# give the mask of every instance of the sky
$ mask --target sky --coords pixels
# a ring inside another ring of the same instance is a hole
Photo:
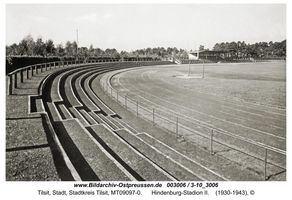
[[[63,46],[68,40],[72,41],[76,39],[77,28],[79,45],[89,47],[91,43],[95,48],[115,48],[120,51],[125,50],[129,51],[131,50],[150,47],[175,47],[189,50],[196,49],[201,45],[211,49],[218,42],[244,41],[247,43],[252,43],[262,41],[281,41],[286,39],[286,8],[285,4],[170,4],[111,4],[6,4],[6,45],[17,43],[30,33],[34,39],[40,37],[44,40],[52,39],[56,45],[62,42]]]

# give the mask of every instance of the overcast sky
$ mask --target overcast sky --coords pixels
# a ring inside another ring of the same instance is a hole
[[[168,47],[175,47],[187,49],[195,49],[201,44],[208,48],[212,48],[216,42],[235,41],[245,41],[248,43],[253,43],[259,41],[281,41],[286,39],[286,9],[285,5],[277,4],[256,4],[252,5],[244,4],[233,5],[229,4],[223,5],[205,4],[159,5],[96,5],[71,4],[64,5],[60,4],[42,5],[11,5],[6,6],[6,44],[18,43],[25,35],[31,34],[34,38],[41,37],[45,40],[51,39],[56,43],[64,43],[69,40],[71,41],[76,40],[76,29],[79,29],[79,45],[89,47],[90,44],[103,49],[108,48],[115,48],[118,50],[131,50],[139,48],[155,47],[159,46]]]

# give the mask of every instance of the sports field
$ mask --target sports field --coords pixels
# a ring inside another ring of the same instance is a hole
[[[268,162],[267,169],[271,171],[273,175],[277,175],[277,179],[283,180],[286,163],[286,62],[268,62],[266,63],[218,64],[174,65],[137,68],[116,73],[111,77],[111,83],[114,89],[118,90],[121,97],[127,95],[127,98],[139,102],[140,109],[139,114],[151,120],[151,113],[143,112],[143,107],[149,111],[155,109],[155,117],[156,123],[175,132],[180,136],[197,144],[203,148],[210,148],[210,142],[209,137],[213,137],[215,142],[212,147],[214,152],[240,164],[244,164],[246,168],[261,171],[265,158]],[[172,122],[167,121],[162,119],[168,119]]]

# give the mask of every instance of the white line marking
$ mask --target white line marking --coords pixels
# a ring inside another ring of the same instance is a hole
[[[217,117],[213,115],[208,114],[180,105],[176,104],[161,98],[157,96],[151,94],[147,92],[143,91],[143,93],[148,95],[154,98],[156,98],[169,104],[170,105],[176,106],[188,111],[192,111],[200,114],[205,115],[208,117],[214,118],[214,119],[235,125],[248,129],[258,132],[262,134],[268,135],[273,137],[285,140],[287,139],[284,137],[278,136],[271,133],[265,132],[267,131],[263,131],[250,127],[223,119]],[[169,109],[164,106],[162,106],[140,95],[138,95],[132,92],[129,92],[150,103],[166,110],[168,110],[175,114],[176,115],[182,116],[189,119],[197,121],[203,124],[205,124],[211,127],[212,127],[212,125],[196,119],[192,117],[188,117],[188,116],[177,112]],[[121,87],[125,87],[122,85],[121,83]],[[131,86],[135,88],[137,87],[133,86]],[[138,91],[138,89],[134,89],[137,91]],[[217,127],[216,129],[218,129]],[[222,131],[224,131],[223,129]]]
[[[196,90],[195,92],[207,95],[214,96],[214,100],[217,101],[224,102],[229,101],[229,104],[232,104],[238,106],[242,106],[237,104],[241,103],[240,104],[244,103],[241,101],[239,101],[228,99],[221,100],[217,98],[222,98],[220,97],[212,94],[201,92],[200,92]],[[248,102],[243,102],[246,104],[253,104],[251,105],[245,105],[244,107],[252,109],[254,109],[258,110],[258,106],[265,107],[272,109],[281,110],[285,110],[287,109],[283,109],[276,107],[275,107],[259,104],[252,103]],[[260,110],[260,111],[269,113],[281,115],[285,116],[285,114],[275,113],[276,112],[271,112],[264,110]],[[159,80],[168,84],[172,84],[162,79]],[[184,88],[184,89],[192,91],[195,91],[189,88]],[[148,74],[148,79],[152,80]],[[136,69],[132,69],[133,71]],[[256,106],[256,108],[253,107]],[[160,70],[161,72],[161,69]],[[233,101],[235,102],[232,102]]]
[[[276,148],[275,147],[264,144],[263,143],[254,141],[248,138],[245,138],[241,136],[233,134],[233,133],[228,132],[221,129],[215,128],[216,130],[220,132],[221,130],[221,132],[233,137],[241,139],[245,141],[247,141],[253,144],[255,144],[263,147],[268,148],[274,151],[279,152],[283,154],[286,154],[286,151]],[[202,136],[199,132],[192,130],[196,133]],[[108,83],[110,86],[111,88],[110,82],[109,84],[109,80],[108,78]],[[188,128],[182,125],[186,130]]]

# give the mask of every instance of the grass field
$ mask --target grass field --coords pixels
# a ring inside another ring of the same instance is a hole
[[[246,167],[258,171],[262,170],[262,162],[248,155],[263,159],[265,154],[265,150],[262,146],[282,152],[286,152],[286,62],[271,62],[269,63],[229,64],[204,64],[204,78],[202,78],[203,65],[180,65],[147,67],[118,73],[111,79],[112,86],[118,90],[121,96],[127,95],[128,98],[139,102],[139,105],[150,110],[155,107],[155,113],[175,121],[179,119],[179,125],[183,127],[178,133],[188,140],[192,141],[205,148],[209,147],[209,141],[199,135],[209,137],[211,130],[215,130],[214,139],[228,145],[228,149],[218,144],[214,146],[214,152],[239,163],[244,163]],[[269,150],[267,160],[271,163],[286,167],[286,156]],[[283,180],[283,170],[272,165],[268,165],[270,173],[279,175],[277,179]],[[175,124],[167,125],[175,131]],[[237,139],[241,137],[245,141],[250,141],[256,145]]]

